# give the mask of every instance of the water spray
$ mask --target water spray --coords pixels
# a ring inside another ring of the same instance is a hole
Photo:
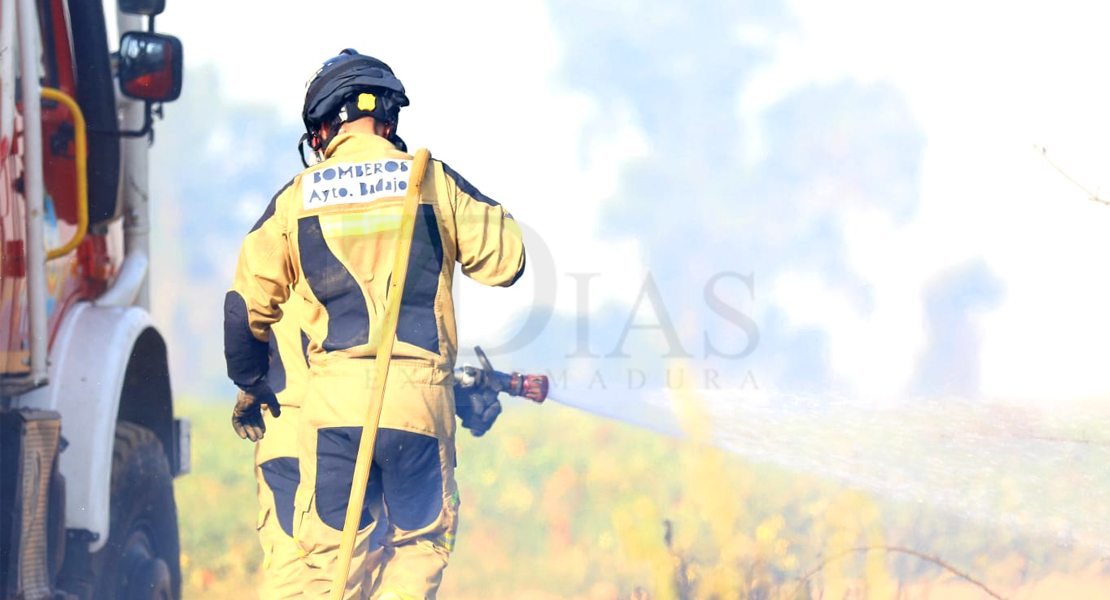
[[[1103,502],[1110,477],[1110,412],[1093,407],[1061,404],[1048,409],[948,398],[884,402],[732,390],[559,390],[549,400],[586,412],[664,434],[709,444],[756,462],[825,477],[897,502],[928,506],[974,522],[994,525],[1059,542],[1110,552],[1110,504]]]

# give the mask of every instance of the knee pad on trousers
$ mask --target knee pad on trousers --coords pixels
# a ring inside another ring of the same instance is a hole
[[[375,457],[367,487],[366,498],[382,497],[388,510],[390,523],[404,530],[418,530],[433,523],[443,509],[443,478],[438,439],[429,436],[395,429],[380,429],[375,446]],[[339,530],[343,528],[355,465],[355,459],[362,432],[358,427],[321,428],[317,434],[316,469],[316,509],[321,521],[329,527]],[[372,523],[368,503],[364,503],[360,529]]]

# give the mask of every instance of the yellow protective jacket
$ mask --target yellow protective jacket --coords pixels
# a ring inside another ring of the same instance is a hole
[[[294,177],[274,198],[243,242],[232,289],[226,294],[224,312],[225,355],[229,376],[240,389],[265,392],[270,326],[282,318],[281,306],[293,292],[305,299],[301,321],[310,364],[315,368],[339,359],[375,356],[413,156],[400,151],[384,138],[362,134],[340,134],[328,147],[325,160]],[[510,286],[523,274],[525,259],[521,231],[509,213],[441,161],[431,160],[425,173],[399,318],[393,356],[414,359],[441,371],[448,382],[458,350],[451,288],[455,262],[460,263],[463,273],[485,285]]]

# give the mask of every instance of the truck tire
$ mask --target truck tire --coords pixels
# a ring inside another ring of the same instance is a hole
[[[116,426],[111,481],[111,518],[109,538],[105,546],[91,557],[93,569],[97,579],[95,600],[178,600],[181,595],[180,551],[173,481],[167,457],[159,440],[152,430],[130,422],[120,421]]]

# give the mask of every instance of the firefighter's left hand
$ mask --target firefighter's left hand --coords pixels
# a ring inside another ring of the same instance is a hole
[[[256,442],[264,437],[265,427],[262,411],[263,405],[275,417],[280,416],[280,405],[275,395],[269,391],[258,393],[250,393],[240,390],[233,410],[232,419],[233,428],[241,438]]]
[[[480,437],[490,429],[501,412],[502,408],[496,391],[478,388],[465,388],[455,387],[455,394],[456,414],[460,417],[462,426],[470,430],[475,437]]]

